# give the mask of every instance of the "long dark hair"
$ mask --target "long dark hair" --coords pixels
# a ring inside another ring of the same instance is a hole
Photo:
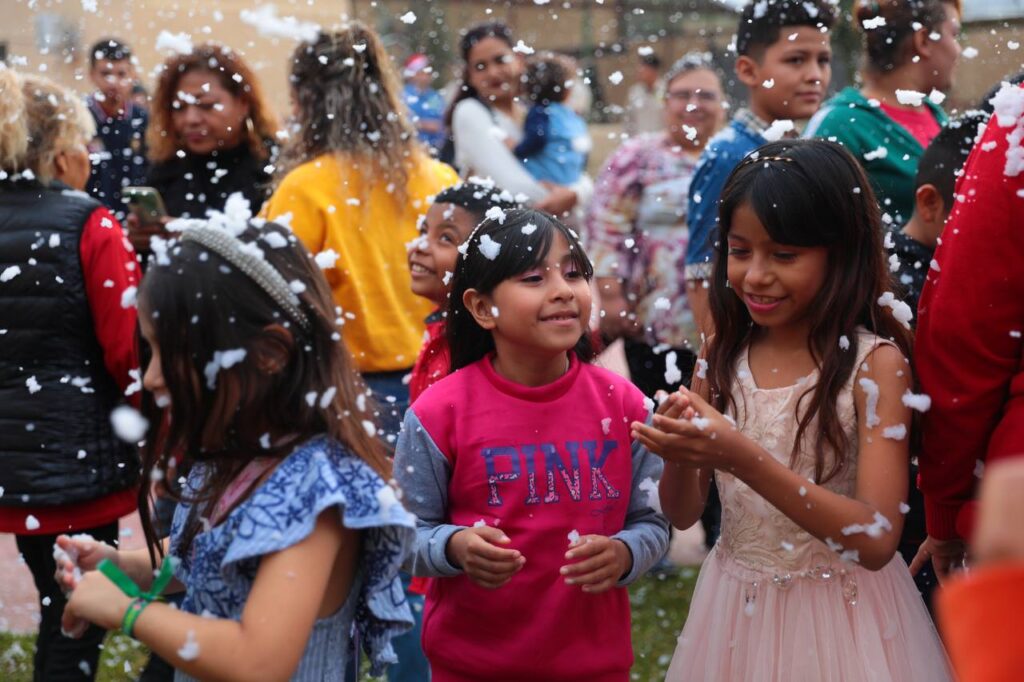
[[[168,421],[147,392],[143,410],[151,425],[143,452],[144,483],[139,492],[139,509],[153,562],[157,543],[148,507],[152,486],[176,455],[188,465],[200,462],[210,467],[198,490],[180,497],[195,505],[182,537],[180,552],[185,552],[231,480],[256,456],[284,458],[298,443],[324,433],[338,440],[387,479],[390,470],[381,445],[364,429],[363,420],[371,420],[372,408],[365,405],[365,389],[338,334],[335,306],[328,283],[309,253],[289,230],[273,223],[252,223],[238,236],[248,250],[259,249],[264,257],[292,286],[310,323],[307,330],[297,324],[251,279],[214,252],[192,241],[173,242],[165,254],[151,263],[142,282],[138,298],[140,317],[150,323],[160,354],[160,366],[170,398]],[[244,348],[245,356],[229,368],[210,366],[215,353]],[[265,360],[272,355],[288,357],[285,366],[269,371]],[[292,336],[288,344],[286,334],[272,334],[267,327],[281,324]]]
[[[461,37],[459,45],[461,57],[464,63],[464,69],[462,79],[456,95],[446,111],[444,121],[446,128],[450,131],[455,107],[463,100],[471,98],[480,99],[479,94],[470,83],[469,72],[469,55],[473,47],[478,43],[487,38],[496,38],[506,43],[509,47],[513,47],[513,39],[511,29],[505,24],[499,21],[492,21],[475,25],[467,30]]]
[[[720,412],[736,405],[730,389],[736,373],[736,362],[758,331],[743,301],[728,285],[728,238],[734,213],[742,204],[751,207],[773,241],[780,244],[807,247],[824,246],[828,251],[826,280],[807,311],[811,328],[806,344],[819,370],[818,380],[798,400],[799,423],[793,457],[813,419],[818,416],[820,429],[816,439],[815,481],[824,483],[844,468],[848,441],[836,409],[837,398],[855,371],[856,352],[839,350],[841,336],[856,340],[856,329],[861,326],[881,337],[893,340],[906,357],[911,357],[911,333],[877,302],[894,285],[886,265],[879,208],[866,175],[854,157],[839,144],[818,140],[787,140],[764,145],[732,171],[720,197],[719,211],[720,222],[710,295],[715,334],[708,351],[708,376],[712,403]],[[827,444],[835,453],[835,460],[828,461],[822,446]],[[799,410],[806,398],[807,410]]]
[[[593,267],[574,232],[550,214],[533,209],[517,209],[502,212],[500,217],[489,217],[482,222],[460,249],[461,253],[456,263],[448,309],[446,332],[451,354],[451,372],[480,360],[496,348],[491,333],[478,325],[463,302],[463,296],[469,288],[488,295],[502,282],[536,267],[546,259],[557,232],[562,234],[568,243],[573,263],[589,282],[593,276]],[[573,350],[581,361],[588,362],[593,359],[593,352],[588,333],[583,333]],[[480,251],[480,242],[485,235],[501,245],[499,253],[492,261]]]

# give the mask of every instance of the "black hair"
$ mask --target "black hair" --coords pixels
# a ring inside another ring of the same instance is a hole
[[[991,101],[1002,88],[1004,83],[1008,83],[1011,85],[1020,85],[1024,80],[1024,70],[1008,78],[1004,79],[991,88],[982,98],[979,102],[977,108],[982,111],[990,115],[994,112],[994,107]]]
[[[973,147],[981,124],[987,121],[988,115],[979,111],[971,111],[947,123],[940,132],[931,142],[921,157],[915,179],[915,190],[926,184],[930,184],[936,187],[944,203],[944,207],[947,212],[952,210],[956,180]]]
[[[90,68],[96,67],[97,62],[104,61],[109,61],[114,62],[124,60],[130,60],[132,56],[132,52],[128,46],[116,39],[112,38],[106,38],[96,42],[91,48],[89,54],[90,64]]]
[[[880,210],[862,166],[843,146],[823,140],[787,140],[766,144],[751,154],[732,171],[722,192],[719,205],[720,231],[711,281],[710,301],[715,333],[708,355],[708,380],[712,404],[721,412],[735,404],[731,389],[736,370],[736,362],[759,331],[743,301],[728,283],[729,235],[735,212],[741,205],[750,207],[774,243],[804,247],[825,247],[828,251],[825,281],[807,311],[809,326],[807,347],[819,370],[817,381],[798,400],[799,424],[792,457],[806,435],[812,435],[816,457],[814,481],[822,483],[844,468],[848,441],[837,411],[837,398],[856,370],[856,353],[838,351],[843,336],[855,340],[859,326],[894,342],[904,355],[910,358],[911,333],[878,303],[880,298],[894,287],[883,250]],[[806,434],[816,417],[818,433]],[[826,457],[825,444],[831,448],[835,458]]]
[[[749,56],[757,60],[761,59],[766,49],[778,41],[783,28],[806,26],[826,30],[831,29],[836,19],[832,5],[826,0],[752,0],[743,9],[738,25],[736,37],[736,55],[741,56]]]
[[[952,6],[959,15],[961,11],[961,0],[867,0],[858,3],[853,13],[856,26],[860,28],[863,34],[865,66],[868,70],[878,73],[888,73],[906,64],[912,59],[911,36],[919,30],[934,31],[940,27],[946,16],[946,6]]]
[[[556,234],[561,234],[568,242],[573,263],[589,282],[593,276],[593,267],[582,246],[577,234],[552,215],[535,209],[524,208],[504,211],[499,215],[486,218],[460,248],[460,254],[456,264],[448,306],[446,332],[451,354],[451,371],[455,371],[481,359],[494,350],[495,346],[491,332],[479,326],[463,302],[465,292],[471,288],[483,294],[489,294],[502,282],[538,266],[547,256]],[[589,334],[584,332],[572,350],[582,362],[589,362],[594,358]],[[493,260],[484,255],[480,247],[481,241],[485,236],[500,244],[500,250]]]
[[[335,305],[328,282],[310,254],[290,230],[271,222],[250,222],[236,238],[248,253],[256,251],[292,285],[309,325],[298,325],[255,280],[213,250],[193,240],[172,242],[151,261],[138,291],[139,318],[149,322],[160,353],[160,366],[168,392],[173,419],[168,419],[149,391],[143,395],[143,411],[150,424],[142,454],[143,477],[137,501],[153,564],[160,549],[151,520],[149,499],[154,483],[174,459],[184,454],[179,470],[201,461],[210,468],[198,489],[174,496],[194,504],[181,539],[184,554],[229,482],[255,457],[285,458],[296,444],[325,433],[334,438],[387,479],[391,471],[381,443],[363,428],[373,408],[365,410],[365,387],[340,336]],[[241,358],[230,364],[217,357],[230,349],[241,350]],[[267,368],[280,362],[275,372]]]
[[[473,25],[460,38],[459,49],[464,65],[464,73],[456,95],[446,111],[444,120],[446,128],[450,130],[454,111],[457,104],[463,100],[471,98],[479,99],[479,95],[469,82],[468,71],[469,67],[468,63],[470,51],[478,43],[487,38],[496,38],[506,43],[510,48],[514,46],[511,28],[499,21],[492,21]]]
[[[651,52],[651,53],[639,55],[639,60],[641,64],[655,69],[656,70],[660,70],[663,64],[661,58],[655,53]]]
[[[569,94],[571,88],[566,86],[574,78],[574,70],[571,60],[566,56],[549,52],[545,52],[531,59],[527,66],[525,77],[526,92],[531,102],[543,105],[565,101]]]
[[[476,178],[471,178],[458,184],[443,190],[436,195],[433,200],[434,204],[449,204],[460,207],[474,217],[477,224],[484,220],[487,211],[494,207],[506,211],[521,208],[521,204],[515,200],[510,193],[497,187],[494,183]]]

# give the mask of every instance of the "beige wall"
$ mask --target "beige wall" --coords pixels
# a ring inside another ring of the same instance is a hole
[[[7,43],[8,56],[27,57],[29,70],[36,71],[45,66],[45,74],[59,82],[83,92],[92,90],[87,80],[88,62],[87,49],[98,39],[110,36],[120,38],[130,45],[138,59],[142,81],[151,88],[153,70],[167,56],[154,50],[157,37],[162,30],[189,33],[194,43],[210,40],[222,42],[238,50],[256,70],[277,112],[284,113],[288,105],[286,71],[288,58],[297,41],[260,36],[256,29],[240,20],[239,12],[263,4],[263,0],[96,0],[98,13],[84,12],[82,0],[36,0],[30,10],[28,0],[2,0],[3,20],[0,24],[0,41]],[[78,33],[77,50],[69,60],[62,54],[41,55],[36,44],[36,25],[41,15],[56,15]],[[327,25],[337,23],[349,6],[347,0],[321,0],[311,7],[304,1],[274,0],[279,14]]]

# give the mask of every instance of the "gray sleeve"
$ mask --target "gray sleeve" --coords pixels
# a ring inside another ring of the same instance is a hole
[[[462,571],[447,560],[446,547],[451,535],[465,527],[445,523],[448,487],[450,473],[448,460],[436,445],[413,411],[409,409],[406,413],[402,429],[397,442],[393,473],[403,493],[402,503],[417,517],[416,536],[412,552],[404,566],[412,575],[430,577],[448,577],[459,575]]]
[[[633,561],[631,570],[619,581],[618,586],[628,585],[644,574],[666,555],[670,541],[669,521],[660,511],[660,506],[657,502],[657,484],[663,472],[663,461],[635,440],[632,446],[632,489],[624,529],[611,537],[625,543],[631,552]],[[651,423],[650,416],[646,422]]]

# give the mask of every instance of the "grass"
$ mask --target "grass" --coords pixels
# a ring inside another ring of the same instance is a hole
[[[632,612],[632,632],[635,660],[631,678],[640,682],[653,682],[663,680],[680,631],[688,611],[697,571],[692,568],[684,568],[678,571],[649,575],[636,582],[630,589]],[[136,679],[146,661],[147,653],[143,646],[119,633],[112,633],[106,637],[104,652],[100,660],[98,680],[102,682],[126,682]],[[6,682],[32,682],[32,653],[34,649],[34,635],[17,635],[0,632],[0,678]]]

